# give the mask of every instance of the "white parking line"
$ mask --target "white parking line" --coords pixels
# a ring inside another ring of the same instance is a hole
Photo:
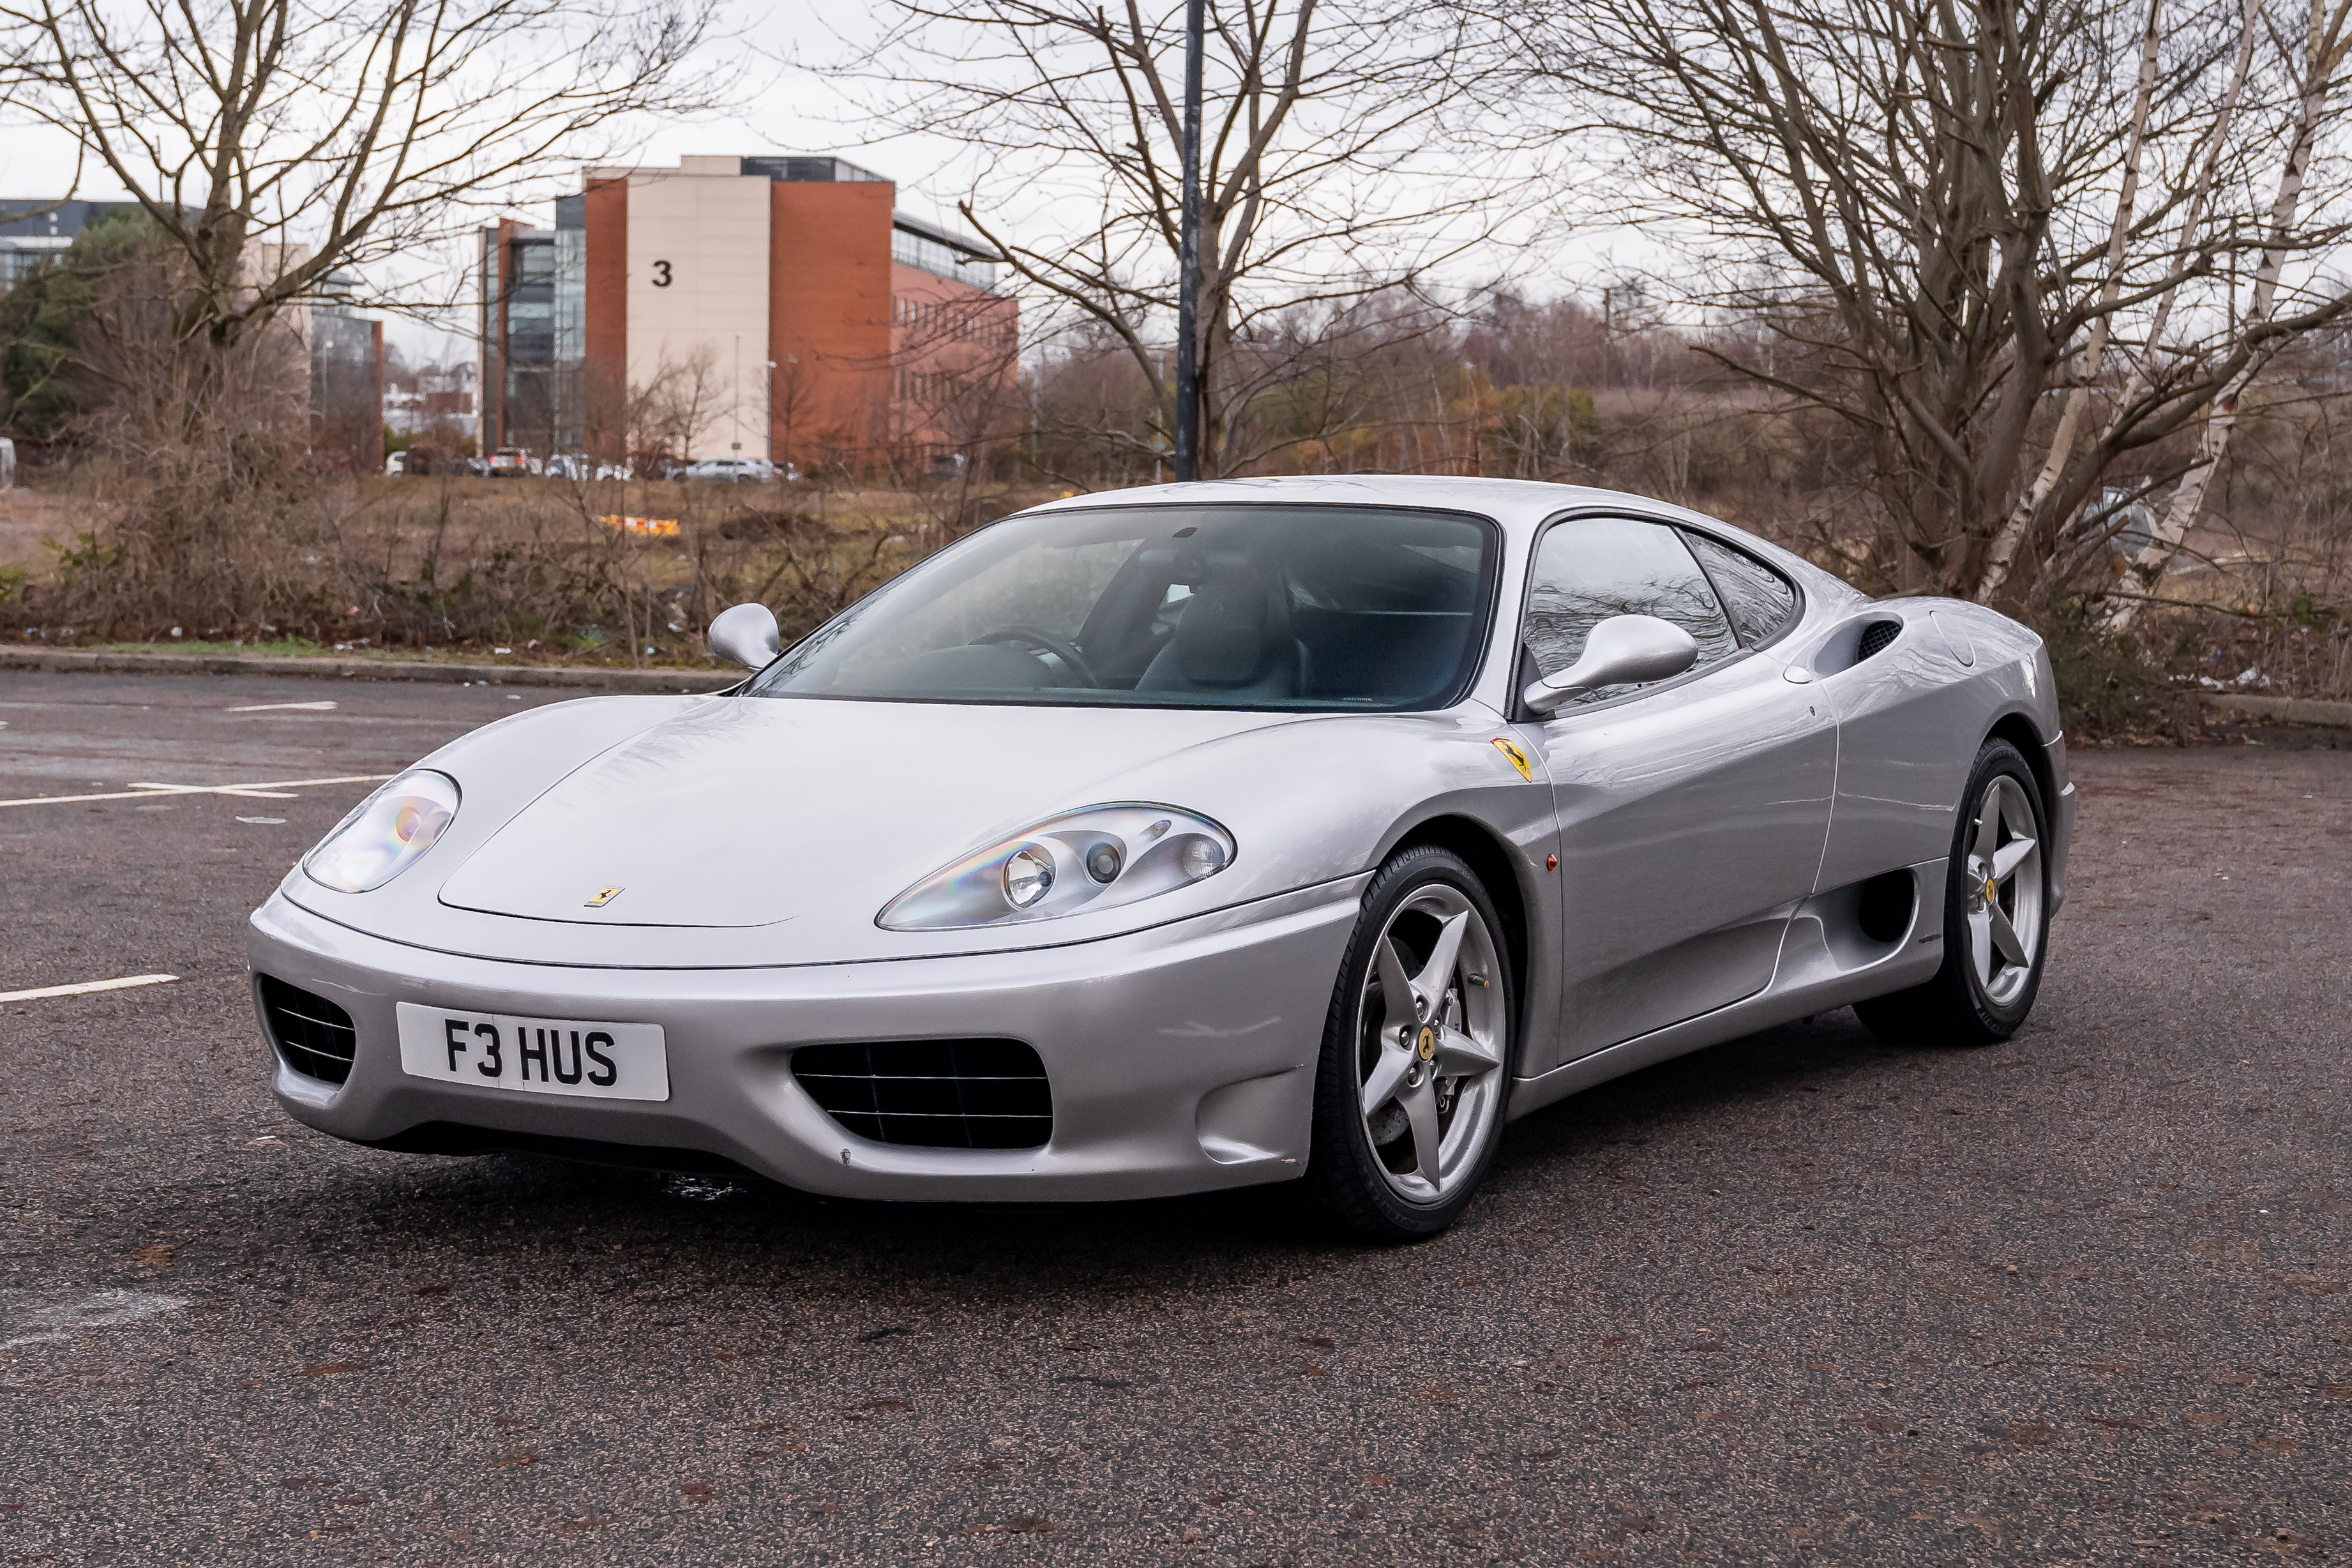
[[[123,799],[152,799],[173,795],[214,794],[253,798],[290,798],[281,792],[304,787],[383,781],[396,775],[352,775],[341,777],[257,782],[253,784],[210,786],[171,784],[134,784],[130,791],[59,796],[45,796],[0,801],[0,807]]]
[[[335,700],[314,700],[228,707],[225,711],[235,713],[262,711],[292,710],[331,710],[337,708]]]
[[[55,996],[79,994],[174,982],[179,977],[167,973],[153,973],[135,976],[25,990],[0,994],[0,1003],[19,1001]]]
[[[225,795],[244,798],[264,798],[276,799],[297,798],[290,792],[269,785],[227,786],[194,786],[133,782],[131,787],[135,790],[171,795],[205,793]]]
[[[39,1325],[39,1331],[0,1341],[0,1350],[65,1341],[78,1331],[127,1325],[185,1309],[190,1303],[185,1300],[121,1289],[102,1290],[75,1303],[37,1310],[29,1314],[31,1324]]]

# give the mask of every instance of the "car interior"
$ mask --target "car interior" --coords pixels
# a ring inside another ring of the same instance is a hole
[[[901,605],[902,628],[930,623],[922,636],[893,635],[885,623],[844,626],[818,649],[793,649],[757,689],[763,694],[1104,702],[1226,707],[1413,708],[1446,701],[1469,674],[1487,613],[1495,547],[1491,525],[1458,516],[1367,509],[1181,509],[1177,526],[1135,538],[1100,585],[1073,580],[1047,591],[976,592],[952,615]],[[1016,574],[975,553],[973,581]],[[931,607],[952,602],[955,584],[932,584]],[[1041,563],[1035,577],[1063,583]]]

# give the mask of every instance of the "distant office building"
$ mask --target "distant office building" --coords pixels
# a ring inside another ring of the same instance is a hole
[[[75,200],[0,200],[0,290],[5,290],[48,259],[62,254],[82,230],[101,216],[125,204],[106,204]]]
[[[385,358],[382,322],[335,303],[320,303],[293,313],[292,324],[307,343],[310,372],[310,448],[312,458],[337,467],[373,470],[383,458]],[[327,287],[339,291],[351,287],[347,276],[330,274]]]
[[[331,300],[284,307],[273,319],[274,327],[292,333],[308,369],[308,447],[311,461],[371,469],[382,461],[383,360],[382,323]],[[46,264],[65,258],[75,238],[105,216],[139,211],[134,204],[37,199],[0,201],[0,292],[13,287]],[[243,278],[272,277],[308,259],[310,251],[301,245],[255,242],[241,254]],[[324,279],[329,294],[341,295],[352,288],[350,276],[337,273]]]
[[[482,445],[619,455],[658,450],[690,458],[725,456],[866,465],[974,448],[1001,433],[1009,416],[1018,345],[1015,302],[995,291],[997,262],[985,244],[895,210],[893,183],[835,157],[685,157],[676,169],[589,168],[581,193],[558,200],[552,229],[505,222],[481,232]]]

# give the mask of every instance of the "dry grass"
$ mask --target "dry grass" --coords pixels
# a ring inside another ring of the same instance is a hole
[[[129,517],[154,512],[150,490],[92,468],[0,496],[0,636],[73,647],[109,642],[237,646],[563,662],[704,665],[703,626],[727,605],[756,599],[774,608],[788,641],[977,525],[1057,492],[1050,488],[1000,485],[911,489],[464,479],[319,478],[257,502],[236,540],[243,608],[201,618],[194,596],[166,582],[131,594],[103,559]],[[2264,446],[2250,440],[2246,461],[2152,605],[2121,645],[2091,637],[2080,598],[2059,599],[2040,611],[2077,734],[2179,737],[2191,722],[2186,694],[2211,688],[2351,700],[2352,482],[2301,429]],[[1791,423],[1727,400],[1668,394],[1604,395],[1576,469],[1552,477],[1667,497],[1750,528],[1874,590],[1873,538],[1860,529],[1832,456]],[[611,526],[608,517],[674,522],[676,532],[645,533]]]
[[[153,512],[152,495],[14,491],[8,515],[28,579],[11,605],[9,634],[55,645],[89,647],[100,641],[257,643],[293,638],[337,650],[509,652],[499,657],[639,664],[703,661],[701,629],[720,608],[751,598],[772,605],[788,637],[806,630],[969,529],[1037,498],[995,486],[923,491],[841,491],[803,485],[741,486],[365,476],[315,479],[286,500],[257,497],[229,564],[253,591],[235,610],[216,611],[184,584],[131,584],[120,563],[122,516]],[[42,538],[69,543],[86,535],[77,554],[41,548]],[[662,524],[658,533],[615,525],[623,518]]]

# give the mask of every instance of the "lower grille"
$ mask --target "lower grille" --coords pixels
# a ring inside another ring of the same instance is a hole
[[[263,1013],[273,1041],[287,1065],[298,1073],[331,1084],[342,1084],[348,1080],[355,1053],[355,1030],[350,1015],[336,1004],[266,974],[257,976]]]
[[[1034,1048],[1017,1040],[981,1038],[815,1046],[800,1048],[792,1058],[793,1075],[816,1103],[848,1131],[877,1142],[915,1146],[987,1149],[1036,1148],[1047,1142],[1053,1131],[1050,1087],[1041,1060]]]

